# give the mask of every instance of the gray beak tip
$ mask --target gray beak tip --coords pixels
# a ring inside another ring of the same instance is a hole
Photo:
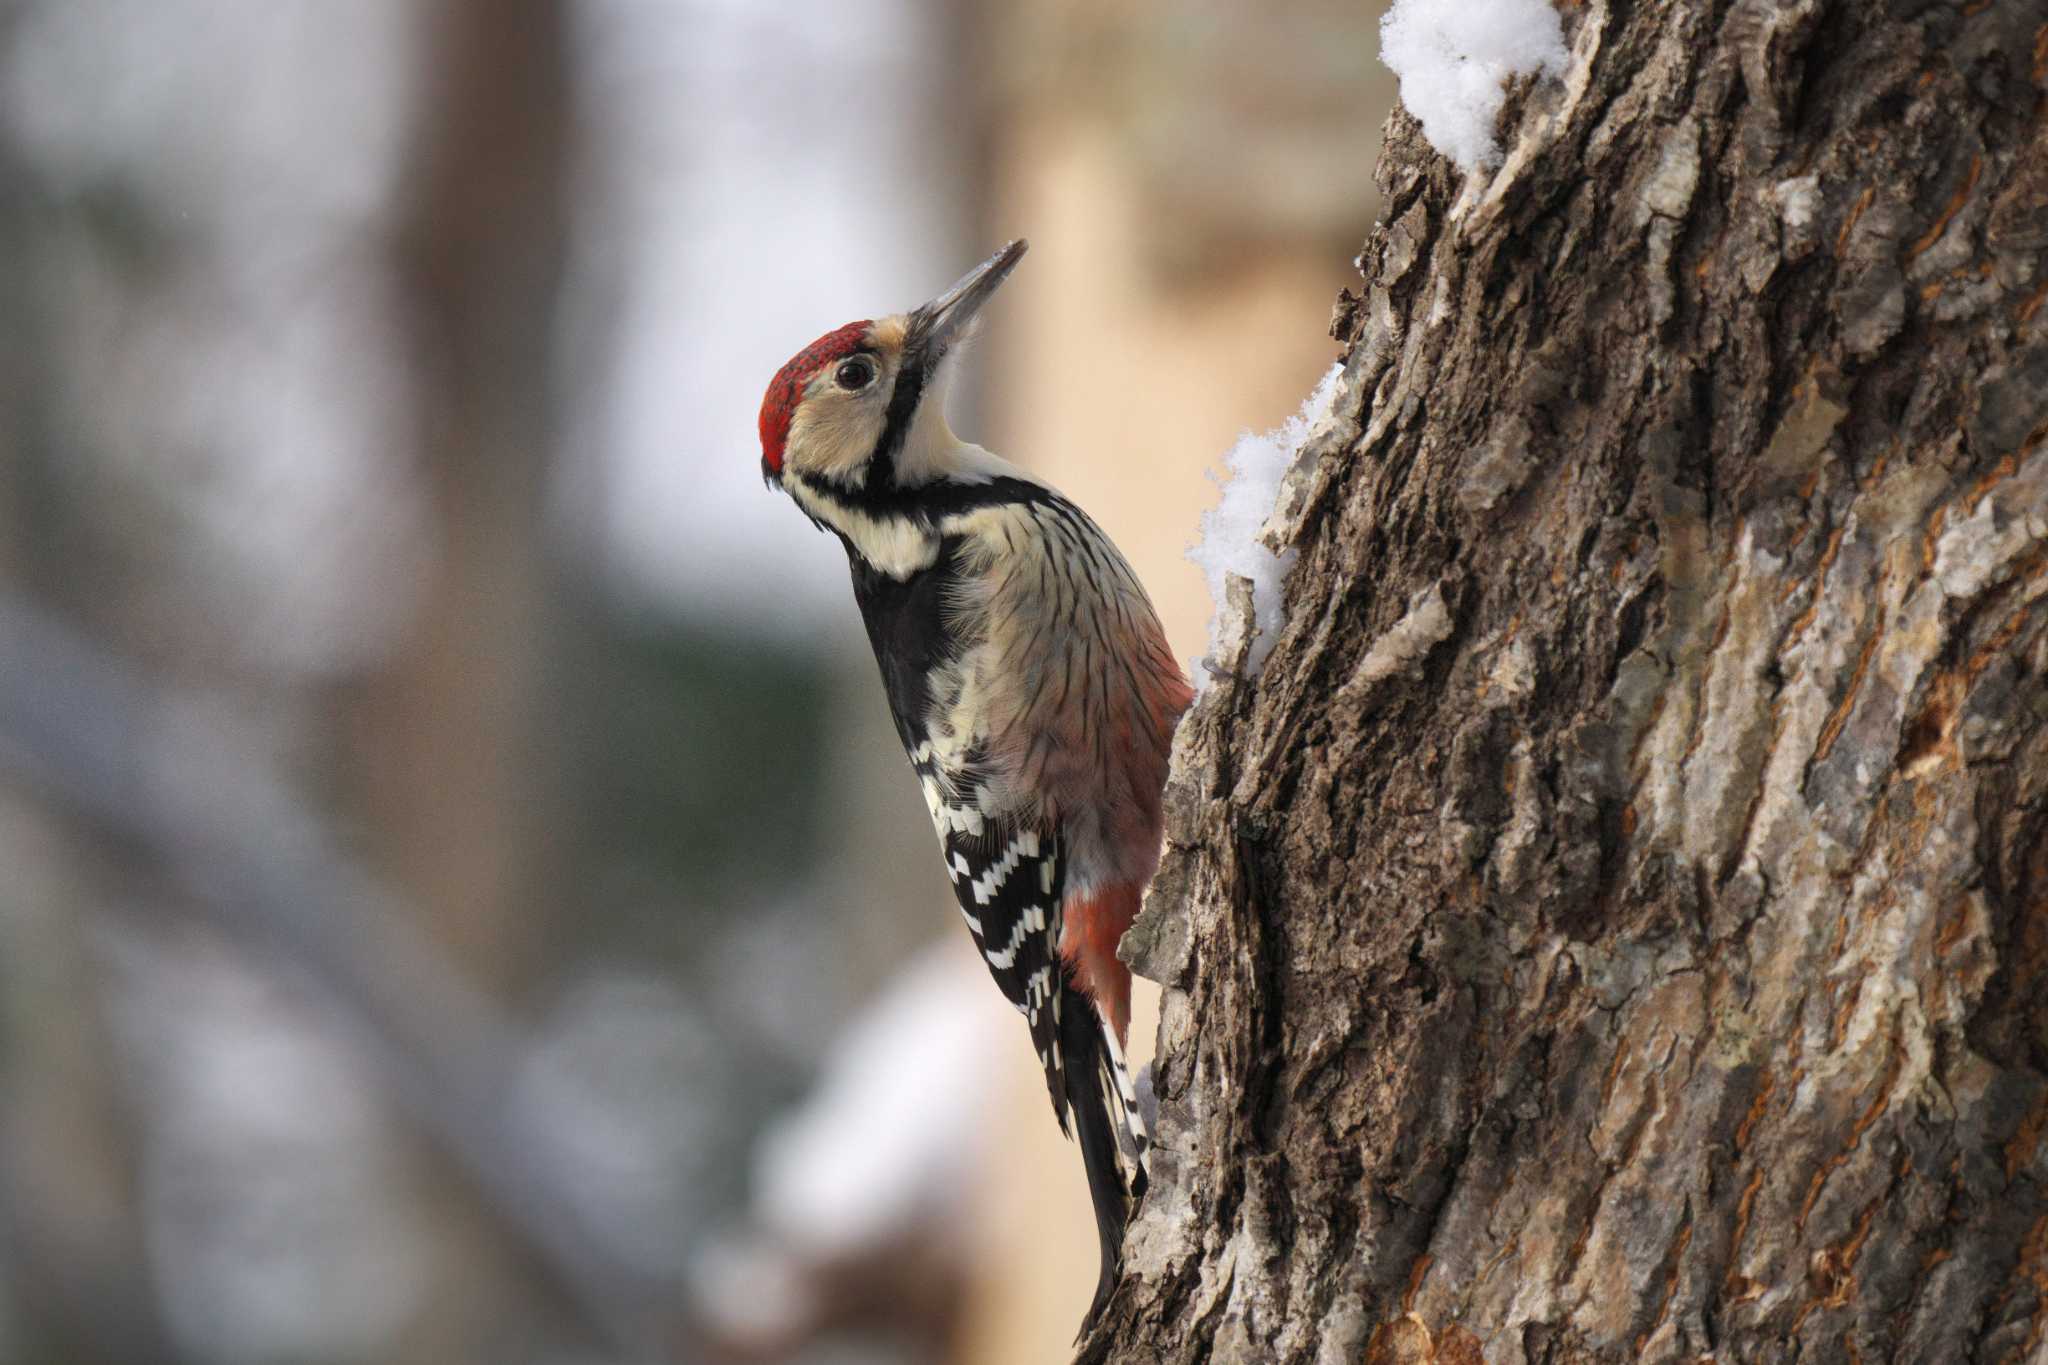
[[[928,330],[928,337],[942,350],[945,344],[965,328],[1011,272],[1028,249],[1027,239],[1017,237],[966,274],[949,289],[916,311],[915,316]]]

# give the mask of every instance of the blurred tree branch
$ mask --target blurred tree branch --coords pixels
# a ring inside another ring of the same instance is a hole
[[[320,1000],[414,1119],[452,1156],[496,1217],[532,1252],[607,1343],[639,1360],[685,1359],[691,1328],[679,1315],[680,1287],[648,1278],[580,1214],[559,1171],[532,1139],[511,1100],[517,1033],[511,1022],[454,967],[386,888],[339,852],[317,818],[239,737],[232,721],[199,697],[179,696],[18,599],[0,597],[0,771],[157,861],[194,906],[237,943],[265,951]]]

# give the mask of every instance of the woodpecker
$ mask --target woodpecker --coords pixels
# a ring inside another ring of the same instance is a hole
[[[763,478],[789,495],[816,526],[840,539],[898,733],[922,789],[959,908],[999,988],[1024,1017],[1062,1130],[1079,1139],[1102,1251],[1098,1286],[1081,1331],[1097,1319],[1115,1287],[1130,1207],[1145,1192],[1147,1140],[1125,1063],[1131,978],[1115,951],[1161,858],[1162,798],[1173,729],[1193,695],[1131,564],[1085,512],[1041,479],[954,434],[943,411],[950,374],[976,316],[1027,251],[1016,239],[930,302],[905,314],[844,324],[798,352],[769,384],[759,416]]]

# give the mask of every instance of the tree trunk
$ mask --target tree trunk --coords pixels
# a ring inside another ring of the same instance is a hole
[[[1368,243],[1336,410],[1285,484],[1269,537],[1300,549],[1276,650],[1258,678],[1219,683],[1178,737],[1167,862],[1126,952],[1165,987],[1154,1185],[1130,1237],[1126,1283],[1082,1358],[1127,1361],[1998,1361],[2048,1358],[2048,595],[2048,5],[1590,1],[1564,9],[1573,59],[1564,80],[1519,84],[1504,121],[1505,165],[1463,177],[1397,112],[1380,172],[1388,211]]]
[[[545,696],[553,585],[544,534],[548,463],[555,437],[554,321],[564,248],[572,118],[568,5],[564,0],[441,0],[420,7],[428,96],[419,118],[394,258],[416,357],[420,465],[429,491],[433,560],[404,641],[384,667],[352,683],[340,698],[341,742],[366,823],[365,843],[443,940],[480,976],[502,984],[518,980],[559,890],[547,736],[556,719]]]

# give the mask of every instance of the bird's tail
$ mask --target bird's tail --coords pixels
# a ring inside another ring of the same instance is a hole
[[[1124,1235],[1134,1201],[1145,1193],[1147,1182],[1146,1152],[1148,1142],[1128,1072],[1112,1027],[1099,1015],[1087,998],[1070,984],[1063,987],[1059,1022],[1065,1093],[1084,1161],[1100,1242],[1100,1267],[1097,1290],[1076,1340],[1092,1328],[1111,1297],[1119,1276]]]

